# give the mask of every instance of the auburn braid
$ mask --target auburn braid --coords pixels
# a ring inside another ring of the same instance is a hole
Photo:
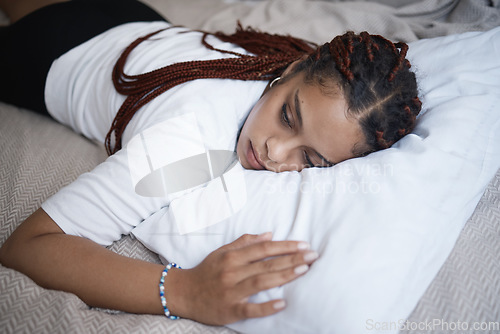
[[[220,33],[210,34],[203,31],[202,42],[207,48],[227,54],[232,54],[237,57],[202,61],[190,61],[172,64],[147,73],[136,75],[129,75],[124,72],[124,67],[128,57],[134,48],[144,41],[166,29],[164,29],[151,33],[134,41],[122,53],[115,65],[112,74],[113,83],[117,92],[127,96],[115,117],[105,140],[106,149],[110,155],[121,149],[121,138],[127,125],[137,111],[143,106],[167,90],[175,86],[195,79],[216,78],[247,80],[269,80],[274,77],[281,74],[288,65],[305,54],[309,54],[313,52],[316,46],[312,43],[289,36],[275,35],[259,32],[251,28],[243,29],[239,23],[236,32],[230,35]],[[208,35],[214,35],[221,40],[239,45],[252,54],[248,55],[235,52],[218,49],[209,44],[206,39]]]
[[[377,150],[387,148],[411,131],[415,127],[416,118],[421,108],[415,75],[410,69],[410,63],[406,58],[408,45],[404,43],[394,43],[381,36],[363,32],[358,35],[352,32],[348,32],[343,35],[335,37],[332,41],[319,47],[316,52],[294,68],[294,73],[305,71],[307,81],[321,85],[326,95],[329,91],[336,92],[332,87],[340,87],[348,106],[348,114],[359,120],[366,142],[362,147],[357,147],[355,154],[361,156]]]

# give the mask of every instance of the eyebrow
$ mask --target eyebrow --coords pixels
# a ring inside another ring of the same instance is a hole
[[[300,128],[302,128],[303,123],[302,119],[300,103],[299,98],[299,89],[297,89],[294,97],[294,101],[296,114],[299,122]]]
[[[299,98],[299,89],[297,89],[294,98],[295,110],[299,123],[300,128],[302,128],[303,124],[301,110]],[[315,150],[313,148],[314,153],[325,163],[328,165],[326,166],[331,166],[335,165],[334,163],[329,161],[325,157]]]

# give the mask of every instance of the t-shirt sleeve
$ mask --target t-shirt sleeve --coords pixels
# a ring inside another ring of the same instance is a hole
[[[139,196],[135,191],[129,170],[126,147],[110,157],[90,172],[83,174],[73,182],[48,199],[42,204],[42,208],[57,224],[65,233],[90,239],[99,244],[107,246],[129,233],[138,224],[158,210],[168,205],[168,198],[150,197]]]

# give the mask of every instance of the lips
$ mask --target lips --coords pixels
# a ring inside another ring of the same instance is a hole
[[[249,140],[249,143],[246,154],[247,161],[251,166],[253,168],[257,170],[262,170],[266,168],[260,163],[254,150],[251,142]]]

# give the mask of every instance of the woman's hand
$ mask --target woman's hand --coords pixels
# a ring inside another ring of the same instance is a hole
[[[172,314],[213,325],[221,325],[235,322],[243,319],[267,316],[280,311],[285,307],[285,302],[281,300],[274,300],[260,304],[248,303],[248,297],[264,290],[280,286],[293,280],[302,275],[307,271],[310,264],[318,257],[317,253],[310,251],[307,243],[295,241],[271,241],[271,232],[260,235],[244,235],[235,241],[216,250],[207,256],[204,261],[194,268],[185,270],[171,269],[165,281],[167,304]]]
[[[164,266],[119,255],[87,239],[65,234],[43,210],[39,209],[16,229],[0,249],[0,263],[26,274],[42,287],[74,293],[89,305],[135,313],[164,314],[160,300],[158,285]],[[302,275],[318,255],[308,250],[307,244],[295,241],[271,241],[271,233],[258,236],[245,235],[209,254],[197,267],[185,270],[172,268],[165,279],[165,290],[168,307],[173,314],[208,324],[217,325],[227,324],[243,319],[271,315],[283,309],[285,301],[275,300],[260,304],[248,303],[248,298],[257,292],[282,285]]]

